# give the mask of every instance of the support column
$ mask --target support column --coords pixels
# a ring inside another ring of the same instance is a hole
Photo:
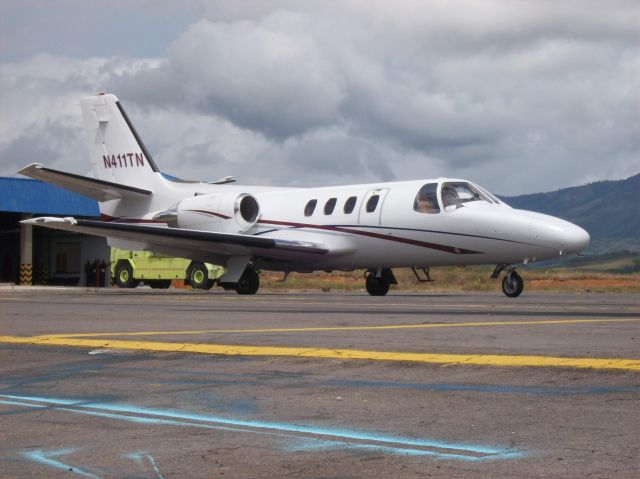
[[[32,285],[33,279],[33,226],[21,224],[20,227],[20,285]],[[32,217],[32,215],[23,215],[22,219],[28,219]]]

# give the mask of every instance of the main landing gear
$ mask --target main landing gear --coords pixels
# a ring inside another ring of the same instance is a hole
[[[490,278],[497,278],[504,269],[507,272],[502,281],[502,289],[504,294],[509,297],[518,297],[522,292],[524,288],[524,280],[516,271],[513,265],[502,264],[496,266]]]
[[[260,286],[259,276],[255,269],[249,266],[244,272],[236,285],[235,289],[238,294],[245,295],[251,295],[256,294]]]
[[[397,281],[391,269],[388,268],[384,269],[379,268],[375,270],[370,269],[365,272],[365,285],[368,293],[373,296],[383,296],[388,293],[391,284],[397,284]]]
[[[247,266],[237,282],[222,282],[218,284],[226,290],[235,290],[238,294],[245,295],[251,295],[256,294],[260,286],[260,281],[258,272],[254,268],[253,266]]]

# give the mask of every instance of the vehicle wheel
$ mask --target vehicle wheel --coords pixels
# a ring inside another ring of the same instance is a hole
[[[258,291],[260,284],[259,276],[255,269],[251,268],[247,268],[242,275],[235,288],[238,294],[246,295],[250,295],[254,294]]]
[[[116,285],[122,288],[134,288],[139,285],[139,281],[134,279],[133,275],[133,271],[131,265],[127,262],[121,262],[116,268],[114,278]]]
[[[189,282],[194,289],[209,289],[210,287],[208,277],[208,271],[206,267],[203,263],[199,263],[193,262],[190,268],[188,276]]]
[[[374,273],[370,273],[366,278],[365,285],[368,293],[372,296],[385,296],[388,292],[390,288],[390,283],[386,278],[382,277],[376,277]]]
[[[147,282],[152,289],[167,289],[169,288],[171,284],[171,280],[149,280]]]
[[[502,289],[505,295],[509,297],[515,297],[519,296],[522,292],[524,288],[524,282],[521,276],[515,271],[512,271],[504,276],[502,283]]]

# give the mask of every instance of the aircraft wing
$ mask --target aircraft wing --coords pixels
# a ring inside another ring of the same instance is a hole
[[[80,219],[52,217],[40,217],[22,221],[22,223],[76,232],[130,242],[136,245],[133,249],[142,249],[160,252],[173,252],[195,258],[216,258],[238,256],[250,256],[284,261],[302,257],[311,258],[329,253],[329,249],[320,244],[303,241],[282,240],[248,235],[223,233],[156,226]]]
[[[17,173],[33,178],[42,180],[68,190],[91,198],[101,202],[130,197],[141,198],[146,196],[153,195],[152,191],[91,178],[48,168],[37,163],[33,163],[23,168]]]

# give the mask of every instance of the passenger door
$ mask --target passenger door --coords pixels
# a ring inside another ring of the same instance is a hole
[[[384,201],[389,190],[388,188],[377,188],[368,191],[365,195],[361,204],[359,212],[358,223],[362,225],[381,225],[381,215]]]

